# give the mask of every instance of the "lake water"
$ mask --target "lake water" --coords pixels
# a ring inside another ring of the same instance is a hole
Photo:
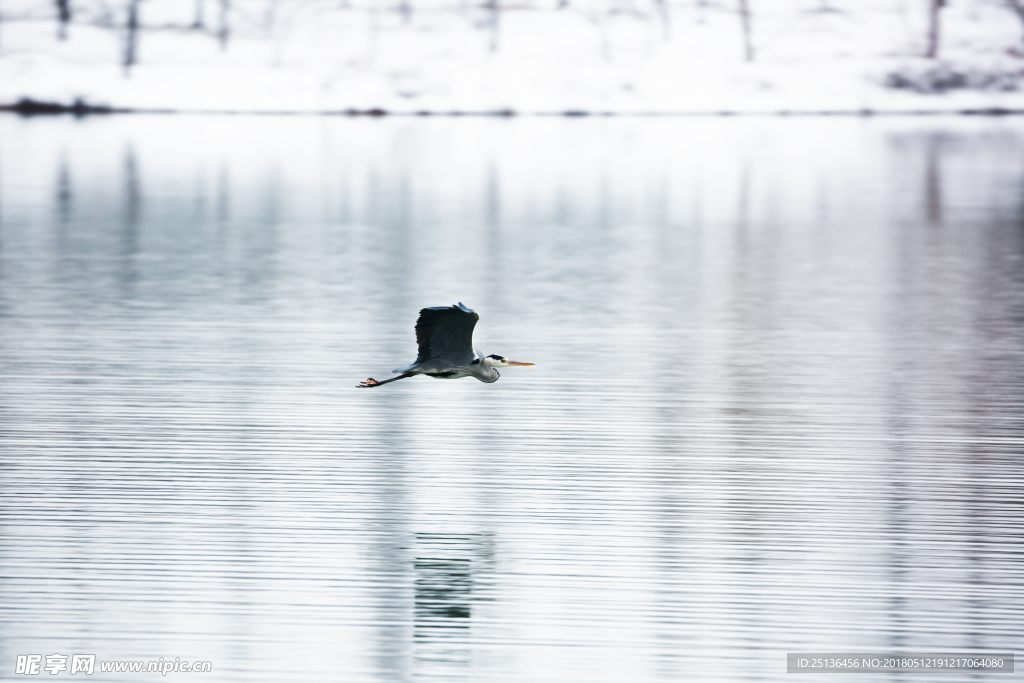
[[[98,660],[210,660],[202,681],[553,682],[785,681],[787,651],[1024,651],[1024,118],[391,118],[127,117],[0,119],[0,678],[12,679],[18,654],[95,654]],[[480,312],[477,347],[537,366],[506,369],[496,384],[415,378],[368,391],[353,387],[414,359],[417,310],[461,301]],[[100,674],[89,680],[159,680],[158,675]]]

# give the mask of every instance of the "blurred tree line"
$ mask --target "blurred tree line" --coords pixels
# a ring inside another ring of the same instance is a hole
[[[122,39],[121,62],[127,73],[138,59],[140,36],[144,31],[181,31],[207,35],[224,51],[228,50],[237,27],[244,26],[247,32],[272,34],[279,18],[299,12],[318,14],[349,12],[396,15],[403,24],[410,24],[418,12],[449,12],[468,16],[478,30],[486,31],[490,51],[499,50],[502,15],[508,11],[525,9],[580,13],[598,25],[602,15],[628,14],[660,24],[664,40],[670,39],[673,20],[676,14],[692,9],[699,18],[710,12],[735,16],[738,53],[748,62],[757,59],[759,18],[766,12],[778,11],[780,0],[0,0],[0,22],[53,18],[58,40],[66,40],[73,24],[87,24],[117,31]],[[887,0],[899,11],[917,11],[926,16],[922,56],[934,59],[941,54],[943,11],[949,2],[973,2],[1000,6],[1024,25],[1024,0]],[[854,14],[872,9],[856,8],[859,0],[789,0],[790,5],[805,13]],[[161,7],[149,17],[149,8]],[[875,7],[886,0],[876,0]]]

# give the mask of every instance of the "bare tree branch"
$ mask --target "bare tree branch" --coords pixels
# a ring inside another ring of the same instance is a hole
[[[217,33],[217,37],[222,51],[226,50],[230,34],[229,16],[230,8],[230,0],[219,0],[219,25]]]
[[[752,36],[751,15],[749,7],[749,0],[739,0],[739,12],[741,21],[743,36],[745,61],[749,62],[754,60],[754,49],[752,43]]]
[[[484,4],[489,14],[490,38],[489,50],[494,53],[498,47],[500,32],[500,14],[501,10],[499,0],[486,0]]]
[[[141,0],[128,0],[125,45],[123,60],[123,66],[126,77],[130,76],[130,69],[135,64],[137,57],[137,41],[139,24],[138,13],[138,8]]]
[[[939,51],[940,37],[940,11],[945,4],[945,0],[928,0],[929,4],[929,19],[928,38],[926,54],[926,58],[933,58],[937,57]]]
[[[61,41],[66,40],[67,36],[67,26],[71,19],[70,0],[56,0],[58,15],[58,36]]]

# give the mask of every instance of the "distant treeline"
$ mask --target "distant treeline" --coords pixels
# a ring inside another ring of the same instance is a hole
[[[946,10],[955,5],[963,11],[999,11],[1007,21],[1017,20],[1024,29],[1024,0],[3,0],[0,4],[0,51],[3,47],[2,24],[17,21],[53,21],[55,39],[66,41],[74,25],[88,25],[116,31],[121,39],[121,62],[127,72],[138,59],[140,35],[149,31],[172,31],[206,35],[226,52],[236,37],[274,39],[282,25],[293,26],[345,13],[370,16],[370,30],[387,30],[390,25],[412,26],[419,16],[445,14],[464,17],[475,30],[484,32],[490,51],[501,50],[502,16],[515,11],[578,13],[601,31],[610,17],[627,16],[657,25],[662,40],[672,41],[674,29],[682,22],[733,21],[737,54],[747,61],[757,60],[761,44],[779,39],[768,30],[761,32],[762,22],[775,26],[790,26],[827,16],[833,27],[836,21],[847,21],[851,27],[865,24],[864,19],[882,16],[917,35],[918,57],[935,59],[942,54]]]

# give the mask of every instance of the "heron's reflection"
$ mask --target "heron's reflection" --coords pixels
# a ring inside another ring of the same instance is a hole
[[[416,659],[419,664],[434,663],[459,666],[468,663],[470,656],[469,632],[471,628],[474,603],[486,599],[486,591],[481,591],[491,556],[492,539],[489,534],[446,534],[422,533],[416,535],[415,578],[415,611],[414,634],[416,645]]]

